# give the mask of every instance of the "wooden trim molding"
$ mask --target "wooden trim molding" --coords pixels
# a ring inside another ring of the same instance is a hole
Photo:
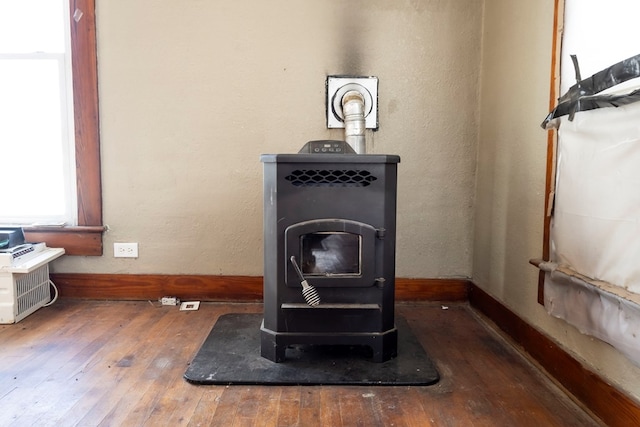
[[[50,276],[55,284],[61,297],[93,299],[124,300],[156,300],[164,296],[175,296],[183,300],[219,301],[224,302],[236,301],[240,302],[261,301],[263,281],[261,276],[234,276],[188,275],[136,274],[111,274],[57,273]]]
[[[468,299],[468,292],[472,283],[466,279],[430,279],[408,278],[395,278],[395,291],[396,300],[401,301],[437,301],[466,302]]]
[[[542,259],[548,261],[550,258],[550,238],[551,218],[553,207],[555,191],[557,132],[553,129],[547,130],[547,139],[545,198],[543,234],[543,248]],[[560,71],[561,49],[564,19],[564,0],[554,0],[554,14],[550,78],[549,111],[552,111],[556,105],[560,88]],[[538,282],[538,294],[537,299],[539,304],[544,304],[544,281],[545,277],[544,272],[540,271]]]
[[[72,0],[70,4],[72,56],[74,106],[75,122],[76,164],[78,211],[78,226],[102,226],[102,199],[99,120],[98,93],[97,46],[95,16],[95,0]],[[81,14],[78,19],[73,19],[77,9]]]
[[[556,342],[533,327],[488,294],[478,287],[472,284],[469,291],[469,301],[471,306],[482,313],[524,350],[541,366],[587,408],[609,426],[623,426],[640,425],[640,403],[606,382],[604,379],[586,367],[557,345]]]
[[[50,227],[25,227],[25,236],[29,242],[44,242],[50,247],[64,248],[67,255],[101,256],[103,252],[102,240],[103,226],[99,121],[95,10],[95,0],[71,0],[69,6],[71,34],[75,139],[77,202],[78,225],[58,228]]]
[[[59,291],[61,297],[95,299],[126,300],[156,300],[164,296],[175,296],[183,300],[224,301],[261,301],[263,297],[263,280],[261,276],[176,275],[145,274],[141,275],[115,274],[58,273],[50,275]],[[418,279],[398,278],[396,282],[396,299],[404,301],[466,301],[470,282],[465,279]]]

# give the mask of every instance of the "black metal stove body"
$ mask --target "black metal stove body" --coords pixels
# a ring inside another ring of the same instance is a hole
[[[285,347],[294,344],[338,345],[365,345],[372,348],[374,361],[383,362],[397,355],[397,334],[394,319],[397,163],[401,160],[394,155],[318,154],[277,154],[260,156],[264,166],[264,317],[261,329],[261,356],[276,362],[285,361]],[[291,261],[291,256],[296,260],[306,280],[317,290],[322,303],[314,307],[308,305],[301,294],[301,282]]]

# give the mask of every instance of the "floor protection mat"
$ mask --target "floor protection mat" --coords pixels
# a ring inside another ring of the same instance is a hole
[[[276,363],[260,356],[260,330],[263,314],[232,313],[220,316],[184,375],[185,380],[195,384],[252,385],[386,385],[390,386],[409,385],[432,385],[439,381],[439,373],[404,318],[396,315],[396,327],[398,331],[398,357],[382,363],[373,362],[368,356],[370,349],[364,346],[291,346],[287,348],[285,362]]]

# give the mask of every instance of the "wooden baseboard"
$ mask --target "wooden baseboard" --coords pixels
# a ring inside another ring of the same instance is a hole
[[[601,377],[590,370],[558,346],[556,342],[537,330],[484,291],[472,284],[469,291],[469,304],[486,316],[520,346],[553,377],[587,408],[609,426],[623,426],[640,425],[640,404],[608,383]]]
[[[59,291],[61,297],[93,299],[126,300],[156,300],[164,296],[175,296],[183,300],[220,301],[226,302],[235,301],[261,301],[263,296],[263,279],[259,276],[173,275],[164,275],[146,274],[142,275],[110,274],[59,273],[51,276]],[[397,278],[396,283],[396,299],[402,301],[466,301],[470,282],[465,279],[419,279]]]
[[[463,279],[424,279],[396,278],[395,284],[396,294],[396,300],[401,301],[453,301],[466,302],[468,299],[468,292],[472,284],[469,280]]]
[[[262,277],[254,276],[223,276],[187,275],[131,274],[97,274],[75,273],[51,274],[52,281],[56,284],[61,297],[92,299],[125,300],[156,300],[164,296],[175,296],[184,301],[193,300],[230,302],[228,301],[262,301]]]

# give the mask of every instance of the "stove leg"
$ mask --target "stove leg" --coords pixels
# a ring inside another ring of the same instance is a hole
[[[261,356],[273,362],[278,363],[285,361],[286,345],[281,344],[277,344],[275,335],[265,330],[261,330]]]
[[[278,363],[285,361],[286,346],[282,345],[278,346],[277,345],[269,348],[265,348],[265,346],[261,346],[261,357],[265,358],[273,362]]]
[[[397,357],[397,329],[394,329],[378,337],[371,341],[370,345],[373,351],[373,356],[372,358],[373,362],[380,363],[385,362],[393,358]]]

